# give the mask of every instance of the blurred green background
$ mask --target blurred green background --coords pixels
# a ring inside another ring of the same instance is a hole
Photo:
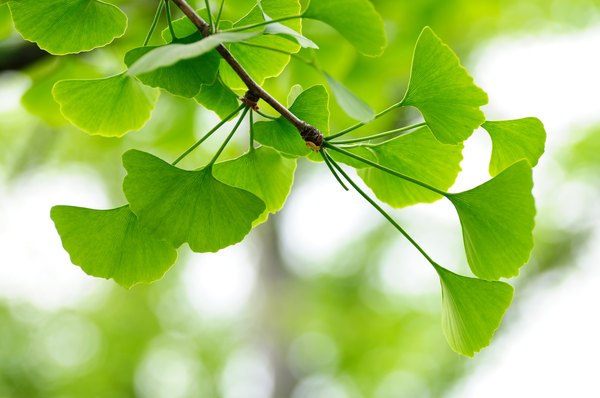
[[[474,359],[461,358],[448,349],[440,328],[440,296],[437,281],[411,247],[356,195],[343,192],[322,165],[300,161],[293,192],[284,210],[256,229],[243,243],[214,254],[197,255],[181,249],[177,265],[159,282],[126,290],[109,281],[91,278],[71,264],[49,219],[49,208],[56,203],[102,208],[123,202],[121,155],[128,148],[142,149],[172,160],[218,119],[192,102],[163,94],[149,124],[122,139],[93,138],[66,124],[49,95],[54,82],[63,78],[104,76],[121,70],[123,53],[142,42],[154,13],[155,1],[117,1],[130,18],[127,36],[109,47],[86,54],[55,58],[44,54],[13,31],[6,5],[0,5],[0,364],[0,398],[75,397],[121,397],[328,398],[600,396],[595,359],[600,355],[598,308],[600,222],[600,0],[458,0],[372,1],[385,20],[389,45],[382,58],[361,57],[332,30],[319,23],[306,22],[304,32],[322,48],[317,54],[319,65],[379,111],[402,98],[407,82],[412,49],[422,27],[429,24],[456,52],[491,98],[485,112],[491,120],[535,116],[545,121],[549,143],[535,175],[538,214],[534,255],[514,284],[517,290],[514,303],[491,346]],[[442,203],[392,212],[410,232],[449,267],[467,273],[457,219]],[[467,187],[485,180],[490,148],[485,134],[477,131],[466,147],[466,157],[458,186]],[[266,88],[283,101],[292,85],[325,84],[321,75],[294,59],[280,77],[266,82]],[[383,131],[413,120],[417,115],[407,110],[377,121],[363,132]],[[252,1],[227,0],[224,15],[235,20],[252,6]],[[332,131],[339,130],[352,122],[332,101]],[[187,160],[192,165],[214,150],[218,137]],[[237,156],[247,143],[242,139],[228,150],[228,156]],[[320,217],[305,216],[317,205]]]

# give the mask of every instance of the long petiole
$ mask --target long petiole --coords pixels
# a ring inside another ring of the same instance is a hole
[[[263,117],[272,120],[276,120],[280,118],[278,117],[269,115],[259,110],[254,110],[257,114]]]
[[[340,137],[357,129],[369,123],[360,122],[328,137],[326,138],[329,140]],[[402,106],[402,101],[391,106],[376,114],[372,120],[374,120],[386,114],[392,110]]]
[[[296,15],[294,16],[288,16],[276,19],[272,19],[267,21],[260,22],[255,24],[243,26],[240,27],[227,30],[227,32],[234,32],[243,31],[263,26],[275,23],[277,23],[289,20],[302,18],[302,15]]]
[[[328,142],[324,142],[323,145],[325,147],[341,153],[345,155],[353,158],[361,162],[373,167],[405,180],[413,183],[443,196],[447,196],[449,194],[432,186],[421,181],[401,173],[395,171],[391,169],[354,154],[354,153],[345,150],[337,147]]]
[[[218,29],[222,14],[223,8],[224,8],[225,0],[221,0],[218,13],[215,22],[215,29]],[[212,33],[216,33],[216,30],[215,32]]]
[[[170,5],[169,0],[165,0],[166,9],[166,13],[168,25],[169,30],[172,37],[172,41],[176,41],[176,37],[174,29],[172,23],[172,17],[170,9]]]
[[[250,112],[249,119],[250,126],[249,128],[250,132],[249,137],[249,152],[251,152],[255,150],[254,145],[254,123],[253,112]]]
[[[206,167],[211,167],[217,160],[239,127],[246,115],[250,109],[250,108],[246,107],[242,112],[235,125],[228,136],[214,156],[211,160],[207,165]]]
[[[214,33],[215,31],[215,27],[213,23],[212,14],[210,6],[209,0],[205,0],[205,7],[207,11],[208,17],[208,24],[209,24],[211,28],[211,32]]]
[[[412,125],[388,131],[373,135],[364,137],[360,137],[352,139],[337,141],[331,143],[333,144],[347,144],[358,143],[387,137],[411,130],[427,125],[427,123],[423,122]]]
[[[333,167],[330,160],[329,159],[329,155],[324,153],[326,152],[325,151],[322,147],[319,151],[319,153],[323,159],[325,163],[335,178],[341,186],[342,186],[344,190],[348,191],[349,189],[348,188],[343,182]]]
[[[156,28],[161,14],[165,4],[164,4],[162,0],[159,0],[159,3],[150,28],[145,38],[143,46],[147,46]]]
[[[241,103],[240,106],[233,112],[224,118],[207,133],[198,141],[193,145],[189,148],[172,163],[173,166],[180,162],[184,158],[216,132],[218,129],[232,118],[246,105]]]
[[[437,263],[430,257],[410,235],[380,206],[362,190],[334,160],[330,157],[329,160],[338,171],[358,193],[389,221],[422,255],[435,267],[437,267]],[[325,156],[329,156],[328,154],[325,154]]]

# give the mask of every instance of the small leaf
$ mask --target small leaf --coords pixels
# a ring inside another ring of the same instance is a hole
[[[120,74],[108,78],[89,80],[62,80],[55,84],[53,90],[53,96],[60,106],[61,113],[73,124],[89,134],[110,137],[121,137],[129,131],[141,129],[149,118],[158,98],[159,91],[142,85],[138,80],[125,74]]]
[[[496,280],[502,277],[512,277],[518,275],[520,267],[527,262],[533,246],[533,235],[535,208],[534,199],[531,192],[533,186],[531,166],[523,160],[514,164],[487,182],[471,190],[455,194],[447,194],[448,199],[454,204],[460,219],[467,258],[471,269],[478,277],[491,280]]]
[[[375,113],[373,109],[361,99],[355,95],[342,84],[323,71],[323,74],[327,81],[338,103],[344,112],[349,116],[363,123],[366,123],[374,119]]]
[[[105,46],[125,33],[127,26],[127,17],[119,8],[111,4],[95,0],[14,0],[8,2],[16,30],[28,41],[36,42],[40,48],[52,54],[59,55],[89,51],[95,48]]]
[[[280,117],[276,120],[272,121],[262,121],[255,123],[255,139],[264,145],[272,147],[285,154],[292,156],[305,156],[313,152],[306,145],[296,128],[286,118]],[[329,133],[329,119],[328,96],[327,92],[324,86],[320,85],[315,85],[302,92],[296,99],[289,110],[295,115],[318,129],[324,134]]]
[[[266,205],[265,214],[258,220],[265,221],[269,213],[275,213],[281,209],[292,187],[297,160],[284,158],[276,151],[267,147],[261,147],[232,160],[216,164],[213,171],[215,178],[229,185],[246,190],[263,200]]]
[[[51,211],[51,217],[62,240],[64,248],[70,255],[71,261],[82,268],[89,275],[105,278],[111,278],[124,287],[130,287],[138,283],[155,281],[161,278],[174,263],[177,257],[177,252],[170,244],[157,238],[141,227],[136,216],[131,212],[128,206],[107,210],[99,210],[68,206],[54,206]]]
[[[219,117],[223,118],[230,114],[238,108],[239,104],[238,96],[232,91],[224,85],[220,78],[218,78],[211,84],[202,85],[199,92],[194,98],[198,103],[215,112]]]
[[[483,348],[488,346],[504,315],[512,300],[513,294],[513,287],[506,283],[495,281],[488,281],[465,277],[451,272],[436,264],[435,268],[440,278],[442,290],[442,328],[449,345],[455,352],[470,357]]]
[[[281,23],[271,23],[265,26],[264,34],[268,34],[289,36],[304,48],[311,48],[318,49],[319,47],[311,40],[307,38],[300,33]],[[265,21],[272,21],[273,19],[263,11],[262,12]],[[260,2],[256,4],[261,10],[263,10]]]
[[[361,53],[368,56],[378,56],[382,54],[386,45],[386,38],[383,21],[381,17],[376,11],[372,4],[367,0],[311,0],[307,9],[303,12],[303,17],[321,21],[329,25],[335,29],[343,36]]]
[[[443,144],[436,140],[430,130],[426,126],[409,133],[379,144],[365,146],[376,155],[378,164],[419,180],[444,191],[451,187],[461,169],[460,164],[462,157],[462,144],[456,145]],[[440,195],[417,185],[372,167],[360,169],[359,175],[372,190],[380,200],[394,207],[404,207],[419,203],[430,203],[443,198]]]
[[[415,106],[420,110],[429,127],[439,141],[449,144],[455,144],[463,141],[469,137],[475,129],[485,121],[484,113],[478,108],[486,104],[488,100],[486,93],[473,83],[473,79],[463,67],[454,52],[438,38],[430,28],[425,27],[419,38],[414,52],[409,87],[405,96],[401,103],[404,106]]]
[[[135,150],[130,150],[123,155],[123,162],[128,173],[125,178],[123,188],[133,210],[143,226],[172,243],[176,248],[186,241],[194,252],[215,252],[223,248],[241,241],[251,230],[253,221],[267,208],[262,200],[250,192],[224,184],[213,177],[211,166],[195,171],[188,171],[177,168],[150,154]]]
[[[543,124],[539,119],[530,117],[516,120],[494,121],[486,121],[482,126],[489,134],[492,140],[492,154],[489,169],[491,175],[496,175],[514,163],[522,159],[526,159],[532,167],[536,165],[544,150],[546,134]]]

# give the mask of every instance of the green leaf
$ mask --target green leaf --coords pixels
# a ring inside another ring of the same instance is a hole
[[[196,42],[183,44],[179,43],[170,44],[154,48],[153,50],[142,56],[138,60],[132,64],[127,73],[131,75],[139,75],[162,68],[168,67],[184,60],[189,60],[200,56],[206,54],[220,45],[226,43],[244,41],[256,36],[260,33],[256,32],[225,32],[212,35]]]
[[[440,40],[430,28],[425,27],[419,38],[414,52],[409,86],[405,97],[400,104],[404,106],[414,106],[419,109],[428,125],[438,140],[448,144],[455,144],[463,141],[469,137],[475,129],[485,121],[485,117],[479,107],[486,104],[488,100],[486,93],[473,83],[473,79],[464,68],[452,50]]]
[[[462,276],[449,271],[436,264],[435,268],[440,278],[442,290],[442,328],[449,345],[455,352],[470,357],[483,348],[488,346],[504,315],[512,300],[513,294],[513,287],[506,283],[495,281],[488,281]]]
[[[255,139],[264,145],[272,147],[285,154],[292,156],[305,156],[313,152],[306,145],[296,128],[286,118],[280,117],[276,120],[272,121],[262,121],[255,123]],[[329,133],[329,117],[328,94],[324,86],[320,85],[315,85],[302,92],[296,99],[289,110],[295,115],[318,129],[324,134]]]
[[[361,99],[355,95],[342,84],[326,73],[322,72],[327,81],[329,86],[333,92],[337,102],[345,113],[349,116],[363,123],[366,123],[374,119],[375,113],[373,109]]]
[[[282,208],[293,184],[294,174],[296,167],[296,160],[284,158],[276,151],[267,147],[261,147],[232,160],[216,164],[213,171],[215,178],[229,185],[246,190],[257,196],[265,202],[266,206],[265,214],[258,220],[265,221],[269,213],[275,213]]]
[[[159,91],[145,86],[136,79],[125,74],[120,74],[108,78],[88,80],[62,80],[55,84],[53,90],[53,96],[60,106],[61,113],[73,124],[89,134],[110,137],[120,137],[132,130],[138,130],[143,127],[149,118],[158,98]]]
[[[311,0],[307,9],[303,12],[303,17],[321,21],[329,25],[335,29],[343,36],[361,53],[368,56],[378,56],[382,54],[386,46],[386,38],[383,21],[381,17],[376,11],[372,4],[367,0]]]
[[[461,169],[460,164],[462,157],[462,144],[456,145],[441,144],[426,126],[409,133],[376,145],[364,145],[376,155],[378,164],[419,180],[444,191],[451,187]],[[394,207],[403,207],[419,203],[430,203],[443,198],[439,194],[375,168],[369,167],[360,170],[358,174],[372,190],[380,200]]]
[[[236,109],[238,108],[239,104],[238,96],[232,91],[224,85],[220,78],[218,78],[211,84],[202,85],[199,92],[194,98],[198,103],[215,112],[219,117],[223,118],[232,113]]]
[[[172,243],[176,248],[186,241],[194,252],[215,252],[223,248],[241,241],[251,230],[253,221],[261,215],[266,207],[262,200],[250,192],[224,184],[213,177],[212,166],[195,171],[188,171],[177,168],[150,154],[135,150],[130,150],[123,155],[123,161],[128,173],[124,181],[123,188],[132,209],[139,218],[142,225]]]
[[[265,26],[264,34],[282,35],[287,36],[294,40],[301,46],[307,48],[311,48],[318,49],[319,47],[311,40],[307,38],[300,33],[286,26],[281,23],[271,23]],[[262,13],[265,21],[272,21],[273,19],[263,11]],[[262,10],[260,1],[257,5]]]
[[[454,204],[461,222],[463,237],[467,258],[472,271],[478,277],[491,280],[518,275],[520,267],[528,261],[533,245],[533,236],[534,220],[536,211],[533,197],[531,192],[533,187],[531,166],[523,160],[514,164],[487,182],[471,190],[455,194],[448,194],[448,199]]]
[[[0,40],[3,40],[11,35],[12,31],[12,21],[10,12],[6,3],[6,1],[0,1]]]
[[[514,163],[522,159],[526,159],[532,167],[536,165],[544,150],[546,134],[543,124],[539,119],[530,117],[521,119],[500,121],[486,121],[482,126],[489,134],[492,140],[492,154],[489,169],[491,175],[496,175]]]
[[[59,55],[89,51],[95,48],[105,46],[124,34],[127,27],[127,17],[119,8],[111,4],[95,0],[13,0],[8,2],[16,30],[28,41],[36,42],[40,48],[52,54]]]
[[[68,206],[54,206],[51,211],[51,217],[62,240],[63,246],[70,255],[71,261],[82,268],[89,275],[105,278],[111,278],[124,287],[130,287],[138,283],[155,281],[161,278],[174,263],[177,257],[177,252],[170,244],[157,238],[142,227],[128,206],[107,210],[99,210]]]
[[[191,98],[198,94],[203,84],[213,84],[217,76],[220,61],[220,57],[216,52],[212,51],[198,57],[184,60],[167,67],[157,69],[147,73],[140,74],[137,76],[143,83],[152,87],[157,87],[162,88],[175,95]],[[128,67],[135,63],[137,60],[157,47],[148,47],[134,48],[126,54],[124,61]]]

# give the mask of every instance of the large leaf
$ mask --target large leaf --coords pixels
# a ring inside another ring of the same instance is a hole
[[[267,146],[273,147],[279,151],[291,156],[306,156],[312,152],[301,137],[297,129],[286,118],[280,117],[276,120],[272,121],[260,121],[255,124],[255,139],[259,142]],[[328,94],[324,86],[320,85],[316,85],[304,91],[299,95],[289,109],[294,114],[299,118],[317,128],[324,134],[329,133],[329,117]]]
[[[206,84],[201,86],[200,90],[194,98],[199,103],[205,107],[215,112],[219,117],[223,118],[230,114],[238,108],[239,104],[238,96],[231,90],[223,84],[223,83],[218,76],[217,79],[211,84]]]
[[[268,217],[268,213],[275,213],[281,209],[292,187],[296,165],[296,160],[282,157],[277,151],[267,147],[261,147],[232,160],[216,164],[214,168],[214,176],[219,180],[229,185],[249,191],[264,201],[266,205],[265,214],[258,220],[263,221]]]
[[[536,165],[544,150],[546,134],[543,124],[539,119],[531,117],[522,119],[498,121],[486,121],[482,126],[489,134],[492,140],[492,154],[490,162],[489,169],[491,175],[496,175],[514,163],[522,159],[526,159],[532,167]]]
[[[486,93],[473,83],[473,79],[464,68],[453,51],[438,38],[430,28],[426,27],[422,32],[418,40],[413,57],[410,81],[406,95],[401,104],[405,106],[414,106],[419,109],[428,125],[438,140],[444,143],[453,144],[464,141],[470,134],[486,120],[479,107],[486,104],[488,100]]]
[[[173,264],[177,257],[176,250],[167,242],[159,239],[140,226],[137,218],[130,210],[128,206],[107,210],[99,210],[68,206],[54,206],[51,211],[51,217],[61,237],[64,248],[70,255],[71,261],[82,268],[89,275],[105,278],[111,278],[121,285],[127,287],[143,282],[150,282],[160,279]]]
[[[378,56],[382,54],[386,45],[386,38],[383,21],[372,5],[368,0],[311,0],[308,7],[303,13],[303,17],[321,21],[333,27],[353,45],[360,53],[370,56]]]
[[[129,131],[140,129],[148,120],[154,107],[159,94],[158,90],[146,87],[133,77],[123,74],[119,74],[108,78],[89,80],[65,80],[57,82],[53,89],[54,98],[59,103],[61,112],[70,122],[89,134],[107,136],[122,136]]]
[[[139,74],[137,77],[145,84],[154,87],[160,87],[175,95],[191,98],[198,94],[203,84],[213,84],[216,78],[220,62],[220,57],[218,53],[212,51],[197,57],[180,61],[170,66],[157,69],[147,73]],[[132,65],[143,56],[158,47],[152,47],[148,46],[133,49],[126,54],[124,61],[128,67]]]
[[[373,109],[361,99],[355,95],[341,83],[323,71],[323,74],[327,81],[335,97],[337,102],[345,113],[356,120],[366,123],[370,121],[375,117],[375,113]]]
[[[39,47],[53,54],[60,55],[91,50],[108,44],[125,33],[127,26],[127,17],[119,8],[111,4],[96,0],[13,0],[8,2],[16,30],[27,40],[36,42]]]
[[[376,154],[378,164],[419,180],[444,191],[451,187],[461,169],[460,164],[462,157],[462,144],[456,145],[441,144],[426,126],[409,133],[380,144],[365,146]],[[442,198],[439,194],[375,168],[371,167],[359,170],[360,176],[380,200],[394,207],[402,207],[420,203],[430,203]]]
[[[520,267],[527,262],[533,246],[532,232],[534,227],[535,209],[534,199],[531,192],[533,187],[531,166],[523,160],[514,164],[487,182],[471,190],[455,194],[448,194],[448,199],[454,204],[460,219],[467,258],[473,274],[485,279],[496,280],[502,277],[510,277],[518,275]]]
[[[451,348],[456,352],[466,356],[472,357],[474,353],[489,345],[492,338],[512,300],[513,288],[507,283],[495,281],[488,281],[461,276],[451,272],[440,266],[434,266],[440,278],[442,290],[442,329]]]
[[[130,150],[123,155],[123,161],[128,173],[124,181],[124,191],[135,214],[139,217],[141,224],[178,247],[186,241],[194,252],[215,252],[223,248],[241,241],[251,230],[253,221],[267,208],[262,200],[250,192],[224,184],[213,177],[212,166],[195,171],[188,171],[177,168],[150,154],[135,150]]]

